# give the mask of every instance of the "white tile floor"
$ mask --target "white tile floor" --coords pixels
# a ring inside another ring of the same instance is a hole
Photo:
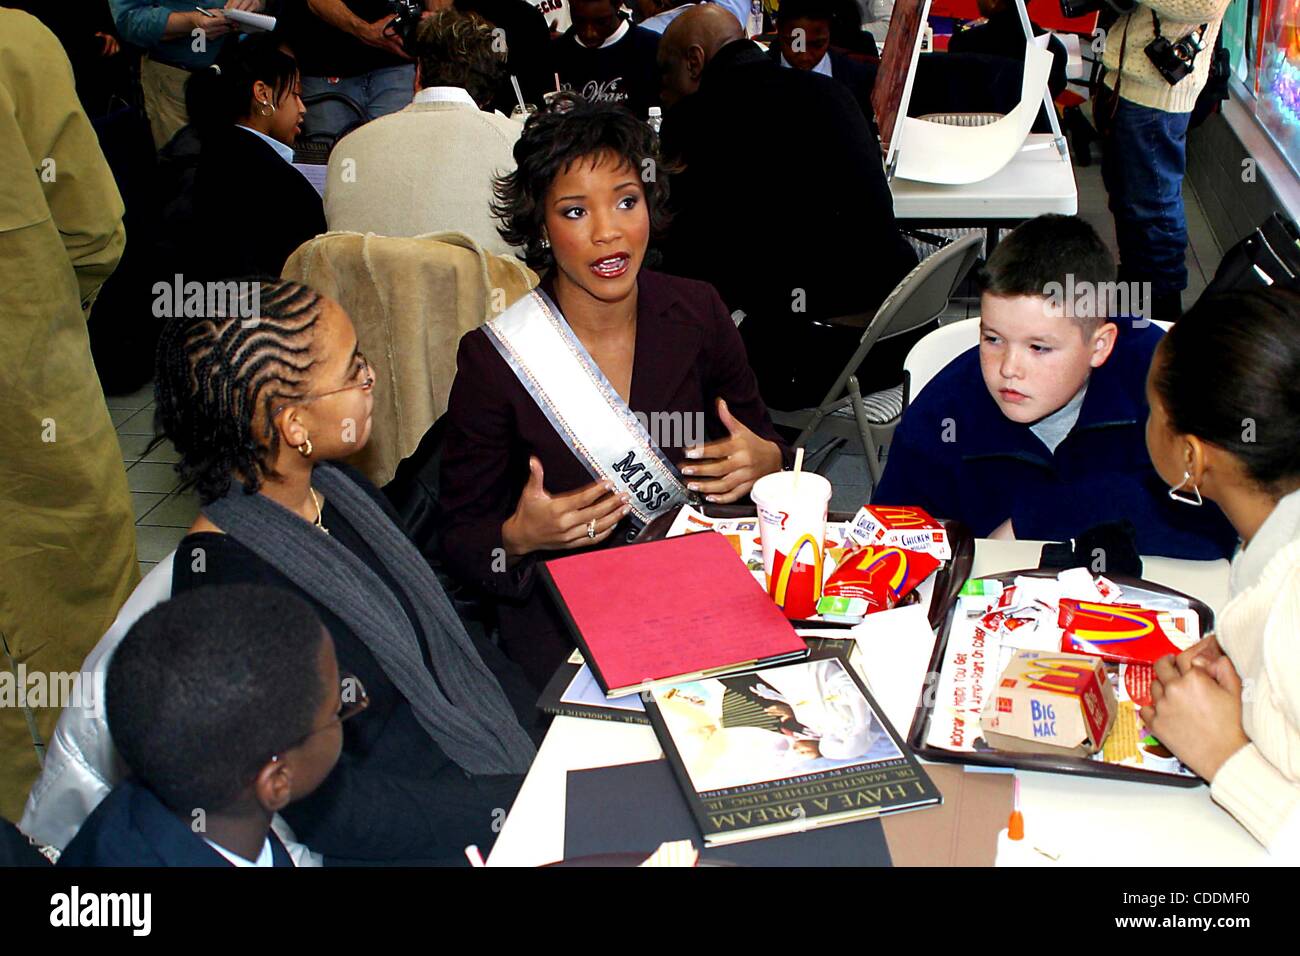
[[[137,530],[137,547],[141,573],[146,573],[176,546],[198,513],[198,498],[193,492],[178,489],[180,480],[173,467],[179,455],[165,439],[149,450],[154,434],[154,404],[152,384],[131,395],[108,397],[107,402],[117,433],[132,499]]]

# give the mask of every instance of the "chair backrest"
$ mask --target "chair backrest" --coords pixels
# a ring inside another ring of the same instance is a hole
[[[400,462],[414,452],[427,431],[445,410],[454,374],[460,337],[493,317],[536,285],[538,276],[513,256],[489,254],[462,233],[446,232],[408,238],[331,231],[306,242],[287,260],[282,276],[305,283],[339,302],[354,322],[361,350],[369,360],[376,378],[371,436],[366,447],[348,460],[381,488],[392,479]]]
[[[933,320],[943,312],[956,289],[965,278],[978,256],[984,236],[977,233],[960,238],[925,258],[903,278],[880,306],[866,328],[858,346],[827,395],[823,406],[842,397],[849,375],[854,374],[877,341],[913,330]]]
[[[909,401],[913,401],[923,388],[935,375],[960,354],[977,345],[979,340],[979,318],[970,318],[940,326],[915,343],[905,358],[904,368],[909,384]]]
[[[92,697],[88,699],[83,688],[81,706],[68,706],[62,711],[47,749],[41,772],[28,797],[19,829],[42,845],[53,845],[62,850],[77,832],[83,822],[120,779],[120,761],[109,735],[101,694],[110,658],[128,631],[147,611],[171,598],[174,550],[150,570],[126,601],[111,626],[81,665],[81,681],[93,681]]]

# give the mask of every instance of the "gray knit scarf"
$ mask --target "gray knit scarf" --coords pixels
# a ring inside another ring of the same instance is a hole
[[[460,768],[471,774],[520,774],[526,772],[536,752],[493,674],[488,670],[432,570],[410,540],[365,491],[335,467],[317,466],[312,481],[370,546],[416,612],[421,634],[415,631],[397,596],[372,569],[342,544],[263,494],[246,494],[236,481],[227,495],[201,509],[220,528],[271,565],[342,620],[363,641],[410,705],[423,728]],[[439,680],[435,681],[421,655],[420,640],[424,642]]]

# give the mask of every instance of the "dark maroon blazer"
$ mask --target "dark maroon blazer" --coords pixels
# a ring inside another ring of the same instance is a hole
[[[447,413],[440,474],[441,548],[448,568],[463,581],[497,598],[503,647],[537,686],[543,686],[574,645],[535,575],[537,561],[575,552],[536,552],[505,571],[501,525],[513,513],[529,474],[529,456],[541,460],[546,491],[563,494],[590,484],[595,479],[563,441],[484,332],[475,329],[461,338]],[[650,417],[658,413],[704,414],[705,441],[727,437],[714,406],[718,397],[725,399],[733,415],[757,434],[780,445],[788,466],[792,454],[771,423],[735,323],[711,284],[643,270],[638,275],[638,318],[629,407]],[[683,446],[663,443],[678,435],[656,435],[667,458],[679,467],[685,458]],[[626,520],[605,542],[605,546],[625,543],[636,532]],[[540,287],[554,298],[549,276]]]

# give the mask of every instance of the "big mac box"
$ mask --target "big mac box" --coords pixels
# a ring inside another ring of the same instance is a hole
[[[997,750],[1085,757],[1098,752],[1114,722],[1118,702],[1099,657],[1068,653],[1020,650],[1013,656],[990,697],[980,720],[984,740]]]
[[[952,555],[948,533],[942,525],[921,508],[909,506],[865,505],[857,512],[848,529],[848,535],[859,546],[869,545],[894,547],[928,554],[943,561],[950,559]]]

